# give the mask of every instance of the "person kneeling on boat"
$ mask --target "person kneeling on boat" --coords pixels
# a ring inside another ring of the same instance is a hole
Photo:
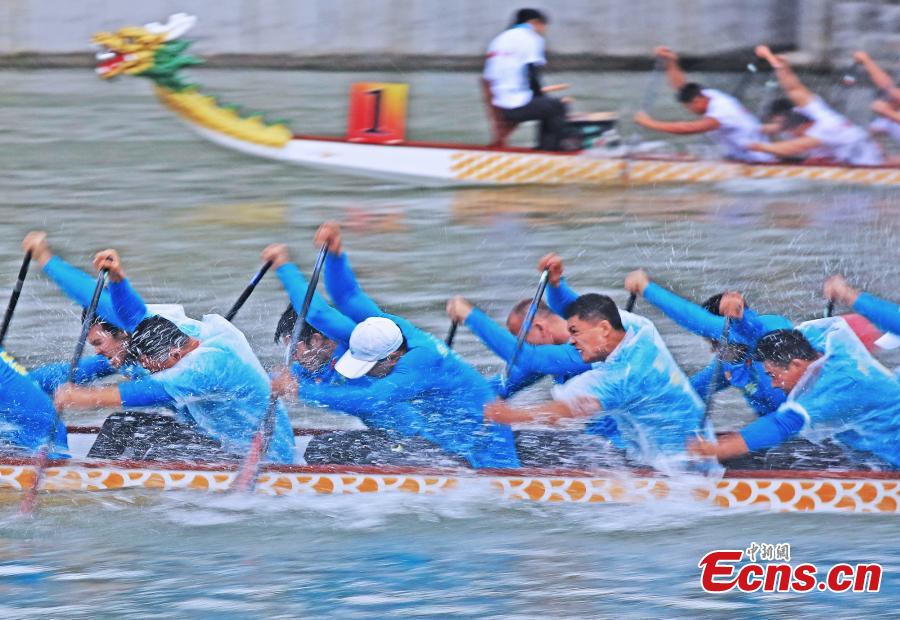
[[[656,56],[665,62],[666,72],[671,85],[677,92],[676,99],[690,112],[703,118],[699,120],[675,122],[655,120],[642,110],[634,115],[634,123],[651,130],[677,135],[694,134],[705,134],[720,146],[725,157],[732,160],[756,163],[775,162],[775,157],[767,153],[751,150],[750,144],[766,142],[760,123],[737,99],[719,90],[704,87],[694,82],[689,82],[679,65],[676,53],[669,48],[660,46],[655,49]]]
[[[827,105],[823,99],[806,88],[792,70],[784,57],[777,56],[766,46],[761,45],[756,48],[757,55],[770,63],[782,88],[794,106],[794,110],[786,114],[780,130],[790,132],[792,138],[773,143],[757,142],[749,146],[750,150],[771,154],[783,159],[793,159],[799,156],[818,161],[845,165],[876,166],[884,163],[884,158],[880,148],[864,129],[856,125]]]
[[[546,95],[541,85],[540,70],[546,63],[543,38],[549,19],[542,12],[532,9],[520,9],[517,14],[511,27],[492,40],[488,47],[483,75],[490,87],[492,102],[509,124],[535,120],[540,121],[538,150],[556,151],[561,149],[561,143],[566,131],[566,106],[563,101]]]
[[[25,456],[33,454],[50,439],[52,443],[50,456],[54,458],[66,457],[68,450],[66,428],[59,420],[49,397],[33,379],[25,367],[18,363],[12,355],[0,346],[0,452],[5,456]]]
[[[754,356],[763,362],[774,383],[788,394],[787,400],[776,412],[745,427],[740,431],[719,437],[717,442],[702,440],[692,441],[688,448],[694,454],[726,460],[776,445],[799,433],[813,441],[833,439],[842,444],[853,457],[853,468],[900,468],[900,380],[869,354],[850,326],[840,317],[807,322],[792,330],[776,330],[759,339]]]
[[[571,341],[584,361],[593,365],[590,370],[553,389],[554,401],[527,407],[514,407],[504,401],[497,401],[485,407],[485,417],[490,420],[510,424],[538,422],[556,424],[575,419],[589,420],[608,415],[615,419],[627,456],[634,461],[664,470],[685,465],[685,444],[687,439],[701,433],[711,436],[711,430],[703,428],[703,404],[667,349],[653,324],[647,319],[628,313],[621,313],[608,296],[591,293],[579,297],[566,308],[567,323]]]
[[[135,436],[134,458],[165,460],[184,458],[207,460],[225,460],[244,457],[266,412],[270,393],[268,377],[241,332],[219,315],[206,315],[202,321],[186,320],[181,328],[162,316],[147,316],[147,308],[126,279],[116,252],[108,249],[95,257],[95,265],[109,269],[109,289],[115,310],[131,331],[128,354],[149,372],[149,376],[105,387],[89,388],[66,384],[58,389],[53,401],[59,409],[124,408],[128,409],[165,408],[175,413],[175,422],[162,429],[154,422],[151,432],[132,426]],[[293,433],[286,413],[280,405],[277,410],[275,430],[267,457],[270,462],[290,463],[293,455]],[[129,426],[116,419],[109,424],[118,428]],[[157,445],[148,446],[147,433]]]

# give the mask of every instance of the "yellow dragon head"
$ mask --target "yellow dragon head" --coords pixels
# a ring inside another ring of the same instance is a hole
[[[165,24],[156,22],[140,26],[124,27],[115,32],[100,32],[93,36],[92,43],[100,48],[96,56],[98,63],[95,70],[102,79],[109,79],[122,75],[138,75],[149,78],[161,86],[179,91],[189,86],[178,77],[178,71],[186,66],[202,63],[200,59],[183,53],[191,43],[176,40],[196,24],[196,17],[182,13],[171,15]]]

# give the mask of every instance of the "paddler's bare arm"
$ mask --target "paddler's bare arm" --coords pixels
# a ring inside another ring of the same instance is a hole
[[[71,410],[86,410],[98,408],[120,408],[123,404],[118,386],[114,385],[96,388],[84,387],[79,387],[72,384],[64,384],[57,389],[53,399],[54,405],[58,411]]]
[[[714,457],[721,461],[738,457],[748,453],[749,449],[740,433],[729,433],[718,437],[718,442],[713,442],[703,439],[699,439],[688,442],[687,447],[688,452],[694,455],[702,457]]]
[[[641,126],[651,130],[674,134],[696,134],[709,132],[719,128],[720,124],[715,118],[707,117],[692,121],[678,121],[672,122],[655,120],[644,112],[637,112],[633,118],[634,122]]]
[[[900,89],[894,83],[891,77],[864,51],[857,51],[853,56],[854,60],[862,65],[865,69],[874,85],[879,89],[885,92],[893,100],[900,103]]]
[[[900,123],[900,109],[894,107],[887,101],[881,100],[877,100],[872,103],[871,107],[872,111],[895,122]],[[900,103],[900,97],[896,100]]]
[[[544,86],[541,90],[545,94],[563,90],[570,88],[570,84],[566,83],[559,83],[561,84],[556,84]]]
[[[782,88],[788,98],[797,106],[801,107],[810,103],[815,95],[807,88],[803,84],[792,70],[784,57],[775,55],[768,46],[762,45],[756,47],[756,55],[765,60],[771,65]]]
[[[668,80],[673,89],[677,91],[681,89],[687,82],[686,76],[678,64],[678,57],[676,53],[668,47],[662,46],[657,46],[654,50],[654,54],[664,62]]]
[[[789,158],[802,155],[821,145],[820,141],[814,138],[804,136],[799,138],[770,143],[751,143],[747,148],[752,151],[763,152],[769,153],[784,158]]]
[[[600,403],[594,398],[585,396],[578,398],[574,404],[561,401],[553,401],[525,407],[513,407],[503,400],[498,400],[486,405],[484,410],[485,420],[506,424],[534,423],[555,424],[568,419],[587,418],[592,417],[598,413],[601,409]]]

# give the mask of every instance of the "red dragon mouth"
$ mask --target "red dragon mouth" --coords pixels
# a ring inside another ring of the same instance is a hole
[[[98,63],[95,69],[96,73],[102,77],[114,71],[118,66],[127,61],[130,60],[129,55],[119,53],[111,51],[106,51],[102,52],[98,52],[96,56]]]

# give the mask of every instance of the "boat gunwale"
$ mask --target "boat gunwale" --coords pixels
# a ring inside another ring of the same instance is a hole
[[[569,151],[550,151],[531,148],[510,146],[506,147],[462,143],[419,141],[402,141],[387,143],[365,142],[337,136],[328,136],[304,134],[293,134],[291,140],[315,141],[384,147],[399,147],[456,150],[468,150],[517,154],[547,155],[565,157],[571,157],[584,154],[589,150]],[[659,162],[691,164],[731,164],[757,169],[773,167],[802,168],[835,168],[845,170],[873,171],[880,170],[900,170],[900,164],[866,165],[844,165],[826,162],[750,162],[722,159],[705,159],[685,158],[643,154],[630,156],[598,158],[598,161]]]

